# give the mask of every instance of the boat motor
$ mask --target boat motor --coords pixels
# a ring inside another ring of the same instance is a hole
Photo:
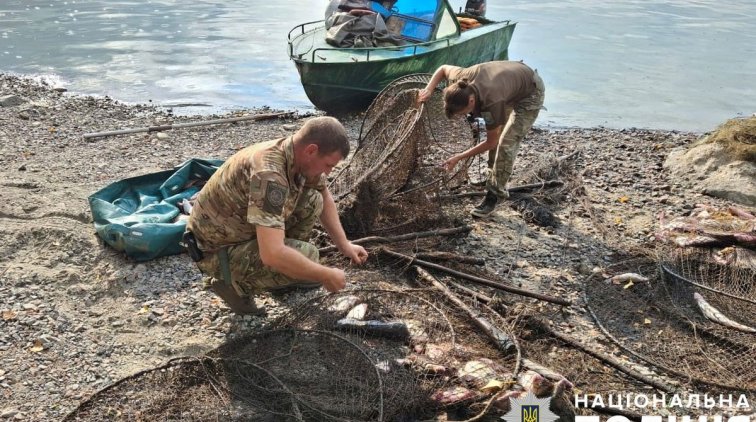
[[[465,13],[476,16],[484,17],[486,10],[486,0],[467,0],[465,7]]]

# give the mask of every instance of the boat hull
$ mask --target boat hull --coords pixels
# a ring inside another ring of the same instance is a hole
[[[304,89],[311,102],[318,108],[330,113],[344,113],[364,109],[381,90],[392,81],[402,76],[417,73],[433,73],[439,66],[447,64],[465,67],[488,61],[508,59],[508,47],[516,24],[507,22],[491,24],[497,28],[488,28],[480,34],[467,34],[451,40],[437,41],[445,43],[442,48],[430,48],[424,51],[416,49],[412,54],[406,54],[412,47],[396,48],[396,57],[384,57],[374,60],[366,59],[361,55],[348,61],[341,60],[329,61],[325,58],[321,61],[317,61],[315,51],[311,56],[294,59]]]

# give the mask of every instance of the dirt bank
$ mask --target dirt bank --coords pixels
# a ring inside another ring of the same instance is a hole
[[[6,417],[37,421],[60,418],[93,392],[124,376],[159,364],[172,357],[209,351],[233,334],[261,325],[261,319],[235,317],[215,296],[202,288],[201,274],[185,254],[143,263],[135,263],[103,245],[94,233],[86,197],[114,180],[166,169],[194,157],[225,158],[247,144],[289,135],[303,120],[292,118],[194,128],[157,134],[140,134],[85,140],[83,133],[220,117],[177,118],[147,105],[126,106],[107,98],[75,97],[13,77],[0,75],[0,96],[15,95],[24,103],[0,108],[0,373],[0,410]],[[595,214],[592,218],[580,204],[567,204],[558,214],[563,224],[553,230],[526,223],[518,211],[503,206],[488,220],[468,220],[475,228],[470,236],[455,243],[459,252],[486,258],[488,270],[513,282],[573,300],[578,304],[563,314],[559,326],[577,335],[594,332],[581,304],[581,280],[596,267],[604,267],[632,248],[650,246],[656,215],[662,210],[674,215],[683,213],[698,202],[724,203],[670,182],[661,166],[668,152],[699,137],[695,133],[597,129],[535,130],[523,146],[517,171],[545,154],[564,155],[581,149],[578,167]],[[302,293],[259,299],[275,316],[303,298]],[[359,129],[359,118],[345,121],[353,137]],[[597,227],[610,228],[612,241],[606,240]],[[460,205],[471,208],[476,200],[460,200]]]

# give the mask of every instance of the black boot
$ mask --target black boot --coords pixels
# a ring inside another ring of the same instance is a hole
[[[488,191],[482,203],[472,210],[471,213],[473,216],[480,217],[486,217],[490,215],[495,209],[499,201],[499,197],[492,191]]]

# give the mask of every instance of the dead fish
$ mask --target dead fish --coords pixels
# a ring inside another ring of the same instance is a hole
[[[368,307],[367,303],[361,303],[352,308],[346,316],[347,319],[352,318],[350,319],[363,320],[367,313]]]
[[[540,374],[531,370],[521,372],[518,376],[518,384],[522,386],[527,391],[531,391],[537,398],[550,397],[554,390],[554,383],[548,380]]]
[[[480,360],[467,361],[458,375],[460,379],[478,388],[482,387],[492,379],[500,379],[505,377],[504,375],[505,371],[502,367],[489,359],[481,358]]]
[[[328,309],[329,311],[338,313],[341,312],[345,312],[353,308],[362,301],[359,297],[352,295],[347,295],[345,296],[341,296],[335,299],[332,305]]]
[[[574,386],[565,376],[557,372],[538,363],[528,359],[522,358],[523,365],[527,368],[540,374],[549,380],[555,382],[560,383],[565,382],[566,384],[562,386],[569,390],[571,390]]]
[[[696,303],[704,316],[708,319],[721,325],[743,332],[752,334],[756,333],[756,329],[739,323],[730,319],[717,309],[711,305],[696,291],[693,296]]]
[[[502,394],[494,401],[494,405],[497,409],[503,413],[508,413],[511,409],[511,400],[524,398],[527,394],[527,392],[522,390],[511,390]]]
[[[427,363],[423,365],[422,369],[425,374],[430,375],[438,376],[451,374],[453,372],[445,366],[431,363]]]
[[[429,359],[436,361],[440,360],[449,354],[450,350],[449,346],[445,347],[429,343],[425,345],[424,352],[425,356]]]
[[[728,206],[728,211],[734,216],[742,218],[747,220],[751,220],[756,219],[756,216],[743,209],[734,206],[730,206],[729,208]]]
[[[348,318],[344,318],[336,321],[336,329],[344,331],[356,331],[367,335],[371,335],[389,338],[402,339],[406,339],[410,336],[406,325],[400,321],[395,321],[387,322],[375,320],[359,320]]]
[[[428,334],[424,326],[425,325],[423,322],[411,319],[403,319],[410,333],[410,339],[413,344],[420,344],[428,342]]]
[[[466,401],[476,399],[478,394],[466,388],[460,386],[456,386],[449,389],[436,391],[431,397],[433,401],[437,403],[440,406],[448,406],[460,403]]]
[[[186,199],[182,199],[177,205],[182,212],[187,215],[190,215],[193,207],[190,201]]]
[[[614,284],[620,284],[626,282],[645,282],[650,280],[648,278],[636,273],[624,273],[622,274],[616,275],[608,279],[608,280]]]
[[[682,247],[699,246],[713,246],[718,245],[721,243],[719,240],[709,236],[699,235],[679,235],[674,238],[674,243],[678,246]]]

